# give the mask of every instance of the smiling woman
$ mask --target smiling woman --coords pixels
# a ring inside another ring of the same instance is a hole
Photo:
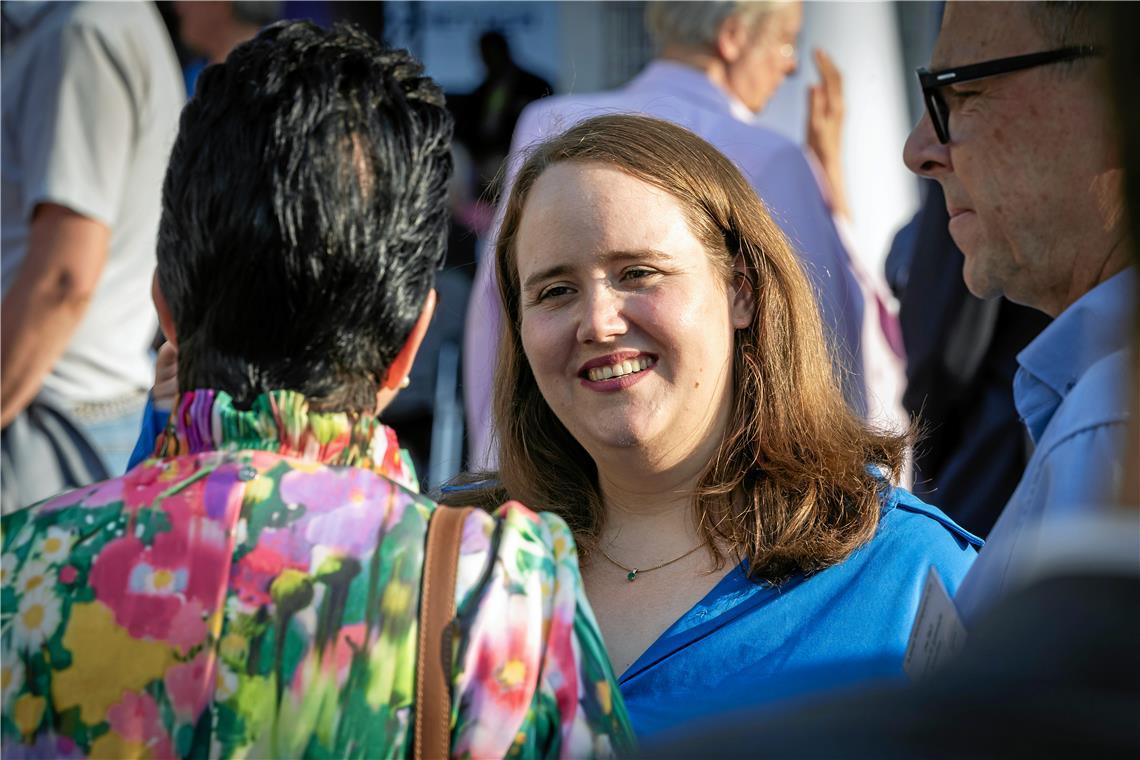
[[[570,524],[581,549],[583,577],[636,729],[643,737],[705,713],[869,678],[901,674],[902,655],[927,572],[933,565],[951,592],[973,560],[975,540],[938,511],[889,483],[898,471],[905,438],[870,430],[843,402],[808,281],[791,249],[740,172],[710,145],[681,127],[642,116],[591,118],[534,150],[518,174],[495,249],[505,328],[496,378],[495,405],[500,467],[483,494],[468,487],[450,495],[455,502],[510,497],[559,514]]]
[[[706,448],[705,462],[717,443],[711,431],[725,427],[730,395],[733,331],[748,326],[754,306],[750,289],[732,290],[730,261],[710,257],[690,229],[681,206],[671,195],[605,163],[573,162],[554,165],[535,181],[517,233],[517,269],[524,286],[518,313],[523,348],[543,399],[594,461],[611,456],[654,460],[661,471],[686,466],[695,443]]]

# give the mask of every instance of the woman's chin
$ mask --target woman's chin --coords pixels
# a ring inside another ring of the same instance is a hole
[[[647,438],[644,431],[635,426],[627,425],[616,425],[589,432],[590,443],[586,448],[591,451],[595,449],[601,454],[616,450],[626,450],[642,447],[646,444]]]

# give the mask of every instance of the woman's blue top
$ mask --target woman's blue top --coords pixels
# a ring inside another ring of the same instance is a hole
[[[934,566],[952,597],[983,542],[954,523],[950,518],[903,489],[891,489],[884,500],[884,511],[876,537],[841,563],[807,577],[797,576],[777,587],[748,580],[743,564],[727,574],[707,595],[667,629],[618,679],[636,734],[644,739],[692,720],[747,707],[802,697],[862,682],[903,677],[903,657],[929,569]]]

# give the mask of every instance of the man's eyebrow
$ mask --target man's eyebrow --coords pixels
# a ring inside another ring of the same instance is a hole
[[[954,64],[950,63],[951,57],[947,55],[947,51],[943,50],[933,50],[928,65],[928,70],[932,72],[937,72],[958,67]]]
[[[600,254],[597,258],[603,265],[609,265],[626,261],[646,261],[657,262],[672,261],[671,257],[660,251],[653,249],[637,249],[635,250],[613,250]],[[523,289],[528,290],[545,281],[569,274],[573,271],[573,266],[562,263],[541,270],[530,275],[523,284]]]
[[[961,60],[959,56],[955,56],[951,50],[948,55],[946,52],[939,56],[932,56],[927,68],[930,72],[937,73],[949,71],[978,63],[979,59]]]

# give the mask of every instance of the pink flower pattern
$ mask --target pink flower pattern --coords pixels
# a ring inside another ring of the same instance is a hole
[[[92,568],[90,582],[98,598],[114,611],[116,620],[134,636],[171,641],[184,647],[197,643],[188,641],[186,631],[173,631],[173,624],[188,602],[193,601],[199,610],[216,609],[224,594],[232,550],[233,538],[226,526],[232,524],[240,504],[240,496],[234,497],[237,481],[226,479],[224,488],[210,482],[215,478],[226,478],[226,473],[215,472],[167,499],[163,513],[171,524],[171,530],[157,533],[148,547],[134,532],[112,541],[102,550]],[[216,495],[211,508],[217,516],[205,515],[206,493],[213,486]],[[148,527],[141,521],[135,524],[136,533]],[[204,625],[193,629],[204,634]]]
[[[180,720],[194,724],[213,695],[215,683],[214,677],[215,659],[213,653],[203,650],[191,661],[173,666],[166,671],[163,681],[175,711]]]
[[[148,693],[125,692],[120,702],[108,709],[107,718],[111,729],[128,741],[141,743],[150,747],[155,758],[173,757],[174,753],[160,718],[158,705]]]

